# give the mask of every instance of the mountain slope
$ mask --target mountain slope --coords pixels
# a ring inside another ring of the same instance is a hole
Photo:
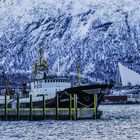
[[[139,61],[140,57],[140,15],[139,0],[101,0],[97,1],[91,0],[84,1],[74,0],[66,1],[68,0],[39,0],[41,1],[33,0],[3,0],[0,5],[0,60],[6,71],[12,73],[19,72],[23,73],[23,71],[30,72],[37,57],[39,48],[42,43],[44,44],[44,53],[48,61],[50,69],[53,73],[58,72],[58,60],[60,65],[60,73],[65,75],[67,74],[75,76],[76,70],[76,63],[80,55],[80,64],[82,77],[88,82],[103,81],[110,79],[115,79],[118,61],[128,66],[132,67],[135,71],[140,72],[140,65]]]

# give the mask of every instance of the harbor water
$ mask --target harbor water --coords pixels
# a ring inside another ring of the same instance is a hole
[[[98,120],[89,120],[67,121],[56,121],[52,120],[40,121],[6,121],[8,122],[2,121],[0,123],[0,140],[60,140],[58,139],[67,140],[140,140],[140,105],[101,105],[98,109],[103,111],[103,116]]]

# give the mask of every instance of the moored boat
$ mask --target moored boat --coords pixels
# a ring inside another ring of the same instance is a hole
[[[30,89],[28,93],[26,90],[26,86],[24,86],[24,94],[20,94],[19,96],[20,100],[20,107],[24,107],[28,108],[30,105],[30,96],[32,96],[33,106],[36,108],[42,107],[42,95],[46,96],[45,97],[46,102],[45,106],[53,108],[56,107],[57,97],[56,99],[56,94],[60,94],[60,101],[61,105],[64,108],[69,106],[69,96],[71,93],[72,97],[74,93],[77,94],[77,105],[81,107],[93,107],[94,98],[93,94],[95,93],[99,94],[97,96],[97,105],[99,106],[106,91],[107,90],[113,86],[114,85],[107,84],[103,84],[85,85],[81,85],[74,87],[72,87],[70,77],[64,76],[59,76],[51,74],[49,71],[47,62],[44,57],[42,51],[42,47],[40,50],[39,61],[36,61],[33,72],[34,72],[34,80],[32,80],[30,84]],[[17,106],[17,95],[13,97],[7,94],[7,103],[9,108],[16,108]],[[0,95],[0,107],[3,108],[5,103],[5,96]]]

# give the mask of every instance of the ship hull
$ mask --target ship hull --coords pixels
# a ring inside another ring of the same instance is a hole
[[[70,107],[70,101],[71,103],[72,104],[71,107],[74,107],[74,98],[72,94],[72,97],[71,102],[70,99],[70,95],[69,98],[66,94],[65,96],[62,97],[64,98],[61,97],[57,100],[57,97],[56,97],[52,99],[46,99],[45,102],[45,107],[48,108],[55,108],[57,107],[57,103],[58,101],[59,107],[60,108],[68,108]],[[77,107],[82,108],[86,107],[93,108],[94,106],[93,107],[94,101],[94,96],[92,95],[88,95],[84,94],[86,95],[81,95],[79,96],[78,94],[77,99]],[[33,108],[43,108],[44,104],[43,99],[43,97],[41,101],[40,98],[37,102],[37,100],[32,102]],[[31,104],[30,100],[26,101],[28,102],[20,102],[20,108],[30,108]],[[7,107],[10,108],[16,108],[16,106],[14,107],[12,107],[12,103],[11,102],[7,104]],[[0,108],[4,108],[5,105],[4,104],[6,103],[2,102],[4,103],[0,103]],[[102,101],[98,100],[97,99],[97,105],[100,105],[100,102]],[[14,103],[17,103],[17,101],[14,101]],[[98,97],[96,98],[98,99]]]
[[[112,87],[112,85],[86,85],[88,86],[83,86],[71,88],[66,89],[63,91],[61,91],[57,92],[56,97],[55,97],[51,99],[46,99],[45,102],[45,107],[48,108],[55,108],[59,106],[59,108],[69,108],[71,104],[71,107],[74,107],[74,98],[75,94],[77,96],[76,101],[76,106],[80,108],[84,108],[86,107],[90,108],[94,108],[94,103],[96,102],[97,107],[99,106],[102,101],[103,97],[105,93],[105,90]],[[44,105],[43,97],[39,97],[35,100],[33,96],[32,101],[33,108],[42,108]],[[21,98],[19,102],[20,102],[20,107],[23,108],[30,108],[31,104],[31,102],[30,98]],[[17,106],[17,101],[15,98],[14,101],[9,101],[8,106],[10,108],[16,108]],[[1,108],[4,107],[4,102],[2,103],[0,103],[0,106]],[[96,96],[96,100],[94,99]]]

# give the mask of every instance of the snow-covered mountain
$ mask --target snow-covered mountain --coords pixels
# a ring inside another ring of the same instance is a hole
[[[75,75],[76,71],[76,63],[80,55],[80,63],[82,78],[91,82],[100,81],[104,81],[107,79],[115,79],[118,61],[128,66],[132,67],[135,71],[140,72],[140,8],[140,0],[68,0],[1,0],[0,3],[0,63],[4,66],[5,70],[11,73],[25,71],[30,72],[37,57],[39,48],[43,41],[44,47],[44,53],[48,61],[50,69],[53,73],[58,72],[58,62],[60,66],[60,73],[66,75]]]

